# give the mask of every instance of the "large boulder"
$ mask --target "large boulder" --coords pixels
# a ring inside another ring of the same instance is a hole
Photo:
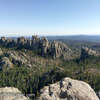
[[[41,91],[41,96],[40,94],[39,100],[99,100],[99,99],[94,91],[87,83],[81,81],[70,79],[72,78],[64,78],[64,79],[59,82],[58,82],[54,84],[48,85],[50,86],[45,86]]]
[[[0,100],[30,100],[22,94],[17,88],[11,87],[7,87],[3,88],[0,88]]]
[[[10,58],[4,57],[3,57],[0,62],[0,69],[3,70],[7,70],[11,68],[13,68],[13,64],[12,63],[9,59]]]

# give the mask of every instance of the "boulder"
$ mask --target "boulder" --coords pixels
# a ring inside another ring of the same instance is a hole
[[[48,85],[50,86],[45,86],[41,91],[41,93],[39,99],[40,100],[99,100],[99,99],[93,89],[86,83],[82,81],[75,80],[70,78],[64,78],[64,79],[59,82],[58,82],[54,84]]]
[[[13,67],[13,65],[11,61],[10,62],[9,58],[5,57],[3,57],[0,62],[0,69],[3,70],[7,70]]]
[[[22,94],[17,88],[11,87],[3,87],[5,88],[0,88],[0,100],[30,100]]]

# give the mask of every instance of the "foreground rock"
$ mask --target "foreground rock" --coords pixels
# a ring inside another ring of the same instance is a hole
[[[0,100],[30,100],[27,98],[23,95],[21,93],[17,88],[10,87],[6,87],[4,88],[0,88]]]
[[[62,80],[61,81],[54,84],[52,84],[49,86],[44,87],[41,91],[41,94],[39,100],[99,100],[99,99],[96,95],[96,94],[92,88],[86,83],[81,81],[75,80],[68,78],[66,78]]]

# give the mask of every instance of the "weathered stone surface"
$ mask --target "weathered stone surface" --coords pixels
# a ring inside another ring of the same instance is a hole
[[[100,91],[98,91],[97,94],[100,100]]]
[[[9,69],[13,67],[13,65],[9,59],[10,58],[4,57],[3,57],[0,62],[0,68],[1,70],[5,70]]]
[[[83,59],[85,59],[90,56],[100,56],[100,53],[97,51],[87,47],[82,47],[81,52],[80,58]]]
[[[97,51],[87,47],[83,47],[82,50],[89,55],[98,56],[99,54]]]
[[[21,93],[17,88],[11,87],[6,87],[4,88],[0,88],[0,100],[30,100],[22,94]]]
[[[59,82],[58,82],[54,84],[49,85],[51,86],[46,86],[41,90],[41,94],[39,98],[39,100],[99,100],[99,99],[96,95],[96,94],[92,88],[86,83],[81,81],[70,79],[72,78],[65,78]]]
[[[51,44],[50,50],[51,48],[50,52],[51,50],[51,54],[54,58],[58,58],[62,56],[65,57],[66,57],[70,59],[71,56],[70,56],[72,53],[71,49],[65,44],[61,42],[53,41]],[[69,57],[66,56],[70,55],[69,56]]]
[[[32,36],[32,37],[31,41],[30,39],[27,39],[23,37],[19,37],[16,42],[16,40],[8,39],[4,38],[6,37],[2,37],[0,40],[0,44],[6,47],[16,47],[20,49],[24,48],[25,49],[30,49],[34,51],[35,51],[43,56],[49,56],[53,58],[65,57],[63,58],[67,59],[71,59],[73,54],[72,53],[71,49],[65,44],[61,42],[55,41],[51,42],[46,39],[45,37],[41,38],[40,38],[37,36]]]
[[[30,67],[29,66],[31,65],[29,60],[25,59],[27,58],[25,54],[25,53],[14,51],[9,51],[7,52],[6,52],[5,56],[9,58],[10,60],[11,58],[11,60],[14,65],[21,66],[22,65]]]

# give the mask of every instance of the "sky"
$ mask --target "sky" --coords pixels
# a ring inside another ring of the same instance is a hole
[[[91,35],[100,35],[100,0],[0,0],[0,35],[14,36],[15,35],[17,36],[24,35],[66,35],[84,34]]]

